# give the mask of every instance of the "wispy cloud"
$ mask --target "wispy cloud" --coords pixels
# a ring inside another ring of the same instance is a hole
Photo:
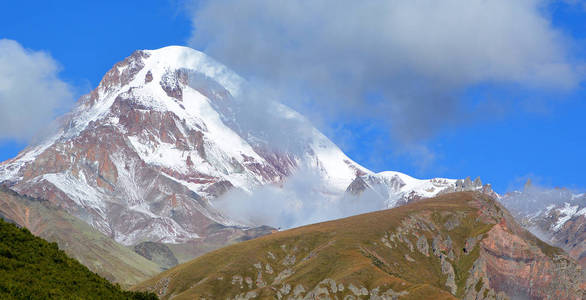
[[[565,188],[552,188],[533,182],[538,181],[535,177],[526,176],[525,178],[526,182],[523,187],[502,196],[501,201],[509,210],[515,214],[518,214],[524,217],[531,216],[546,211],[548,206],[553,205],[562,206],[566,203],[573,204],[584,205],[585,197],[577,197],[581,192]]]
[[[368,191],[359,197],[328,193],[327,183],[323,181],[322,177],[314,171],[301,169],[280,186],[269,185],[258,187],[249,193],[235,188],[213,202],[221,211],[232,219],[248,225],[268,225],[283,228],[290,228],[349,216],[378,210],[386,208],[384,200]]]
[[[14,139],[22,141],[27,141],[44,128],[59,114],[64,112],[73,102],[73,96],[72,87],[58,77],[59,65],[49,54],[41,51],[34,51],[23,48],[18,42],[6,39],[0,39],[0,139]]]

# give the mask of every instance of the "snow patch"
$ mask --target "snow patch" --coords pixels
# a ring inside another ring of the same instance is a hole
[[[557,211],[560,217],[558,218],[557,222],[553,225],[552,230],[557,231],[561,229],[565,223],[575,216],[586,215],[586,208],[584,208],[578,211],[579,206],[577,205],[573,206],[569,204],[571,203],[566,202],[565,204],[564,202],[564,207],[557,209]]]
[[[51,173],[42,175],[41,179],[45,179],[67,195],[72,200],[82,207],[91,208],[95,208],[103,214],[105,206],[105,199],[108,197],[100,191],[88,184],[84,181],[69,172],[64,173]]]

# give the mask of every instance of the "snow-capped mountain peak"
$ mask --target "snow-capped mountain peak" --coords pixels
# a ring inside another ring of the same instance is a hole
[[[137,51],[108,71],[96,89],[89,94],[81,97],[73,111],[61,119],[59,131],[39,144],[26,149],[16,158],[0,165],[0,181],[7,181],[17,190],[26,194],[47,199],[80,217],[98,229],[126,245],[146,240],[181,242],[206,235],[208,225],[218,223],[225,226],[238,224],[225,218],[213,207],[212,200],[232,188],[247,190],[259,185],[281,182],[301,167],[314,169],[335,189],[343,191],[355,176],[369,171],[355,163],[314,127],[307,136],[298,138],[304,145],[299,152],[276,151],[260,143],[252,143],[255,132],[240,132],[234,116],[238,93],[245,81],[227,68],[200,52],[186,47],[173,46],[155,50]],[[306,123],[298,114],[281,104],[279,112],[283,119],[298,118]]]
[[[127,245],[148,241],[180,243],[217,234],[217,225],[225,236],[233,235],[239,224],[223,215],[214,205],[215,199],[232,189],[251,191],[262,185],[282,183],[300,170],[308,170],[318,175],[319,187],[325,195],[343,195],[346,190],[357,192],[360,182],[388,199],[388,207],[413,199],[433,196],[438,193],[454,190],[473,183],[446,179],[419,180],[397,172],[374,173],[351,160],[340,149],[299,114],[282,104],[266,101],[274,124],[293,124],[305,130],[297,130],[284,126],[278,127],[278,135],[286,136],[295,146],[290,149],[276,146],[265,134],[264,130],[244,125],[243,111],[258,118],[269,117],[267,111],[247,111],[241,109],[248,104],[240,97],[248,83],[229,69],[201,52],[186,47],[172,46],[154,50],[140,50],[115,65],[105,75],[97,88],[87,95],[82,96],[73,110],[59,120],[58,130],[40,143],[26,149],[15,158],[0,164],[0,182],[5,182],[21,193],[45,199],[84,220],[102,232]],[[474,189],[482,188],[475,183]]]

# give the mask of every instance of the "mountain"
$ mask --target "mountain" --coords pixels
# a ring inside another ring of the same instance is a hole
[[[79,219],[53,206],[46,200],[32,198],[20,195],[0,185],[0,218],[27,229],[33,234],[50,242],[56,242],[61,250],[71,257],[77,260],[94,272],[111,281],[116,282],[126,287],[147,279],[162,271],[162,266],[148,260],[101,233]]]
[[[523,190],[510,192],[502,196],[500,200],[515,216],[523,226],[543,240],[551,244],[564,249],[586,269],[586,194],[576,194],[567,189],[555,188],[557,189],[547,189],[536,187],[529,182],[525,186]]]
[[[400,207],[302,227],[275,233],[214,251],[162,273],[134,287],[135,290],[153,291],[164,299],[346,299],[370,298],[375,299],[508,299],[540,299],[552,297],[556,299],[584,299],[585,293],[586,272],[560,249],[547,245],[517,224],[507,210],[491,197],[478,192],[461,192],[445,194],[431,199],[415,201]]]
[[[437,195],[454,192],[467,191],[480,191],[488,195],[499,196],[492,189],[489,184],[483,185],[479,177],[472,181],[469,177],[464,180],[458,179],[435,178],[426,180],[417,179],[399,172],[388,171],[372,174],[366,174],[356,177],[345,191],[350,194],[359,196],[365,194],[369,194],[385,202],[387,208],[390,208],[405,204],[415,200],[433,197]]]
[[[238,224],[226,218],[215,209],[211,200],[231,188],[249,190],[255,186],[282,181],[298,167],[305,166],[316,169],[332,187],[345,187],[363,168],[354,163],[324,136],[314,129],[308,138],[303,140],[302,150],[297,153],[284,153],[273,151],[259,137],[239,131],[232,115],[242,79],[221,65],[197,51],[183,47],[168,47],[158,50],[137,51],[109,71],[95,90],[81,98],[72,112],[60,120],[60,126],[56,133],[39,144],[26,149],[15,158],[0,165],[0,181],[8,182],[12,189],[24,194],[45,199],[71,213],[122,244],[131,245],[145,241],[180,243],[207,237],[210,233],[230,235],[244,234],[244,229],[235,228]],[[282,119],[302,117],[282,107]],[[228,227],[223,234],[217,232],[217,224]]]
[[[13,224],[8,223],[0,219],[0,298],[5,299],[157,299],[155,295],[150,293],[122,291],[119,287],[100,277],[75,260],[67,256],[64,252],[60,251],[55,243],[51,243],[34,236],[26,228],[19,228]]]
[[[321,194],[334,200],[345,192],[361,176],[380,176],[355,163],[304,118],[284,105],[269,101],[256,101],[259,96],[249,92],[246,81],[219,63],[202,53],[186,47],[171,46],[160,49],[136,51],[107,72],[96,89],[80,98],[72,112],[59,119],[54,133],[0,165],[0,181],[18,193],[40,199],[46,199],[52,205],[84,221],[100,232],[119,243],[130,247],[147,242],[177,246],[178,256],[191,257],[228,243],[269,233],[273,229],[264,227],[252,228],[226,216],[214,206],[215,199],[231,190],[241,190],[248,193],[260,186],[281,184],[301,169],[318,175],[315,185]],[[414,193],[429,196],[437,194],[424,184],[401,189],[400,194],[408,195],[412,188]],[[430,185],[440,184],[443,191],[457,181],[430,180]],[[152,244],[137,251],[149,256],[143,251],[160,249]],[[255,124],[260,119],[269,122],[271,126]],[[169,255],[165,261],[175,261]]]

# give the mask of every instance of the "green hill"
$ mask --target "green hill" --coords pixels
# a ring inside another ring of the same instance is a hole
[[[0,219],[0,299],[7,299],[140,299],[156,299],[155,295],[151,293],[125,291],[94,273],[74,259],[70,258],[62,251],[58,247],[56,243],[50,243],[33,235],[25,228],[20,228],[15,225],[4,221]]]

